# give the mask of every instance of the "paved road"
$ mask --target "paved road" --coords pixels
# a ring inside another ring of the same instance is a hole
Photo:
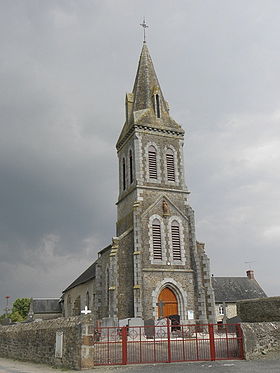
[[[92,370],[88,370],[83,372],[90,373],[171,373],[238,373],[280,373],[280,360],[256,360],[254,361],[228,361],[208,362],[186,363],[159,364],[155,365],[135,365],[131,366],[97,367]],[[4,359],[0,358],[0,373],[58,373],[62,371],[75,372],[68,370],[54,369],[44,365],[35,364]]]

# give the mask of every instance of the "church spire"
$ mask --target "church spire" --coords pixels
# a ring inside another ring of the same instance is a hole
[[[162,129],[175,131],[183,134],[185,132],[178,123],[177,123],[170,117],[168,104],[165,100],[156,74],[146,41],[144,40],[137,71],[132,93],[128,93],[126,96],[126,120],[117,143],[117,149],[121,145],[134,126],[148,126],[152,128]]]
[[[134,84],[133,91],[134,99],[133,110],[134,112],[139,110],[148,109],[153,109],[157,117],[160,118],[162,113],[157,111],[158,107],[162,111],[168,113],[168,109],[161,90],[160,86],[153,64],[146,42],[144,42],[143,45],[139,61],[138,68]],[[157,106],[156,95],[160,99]]]

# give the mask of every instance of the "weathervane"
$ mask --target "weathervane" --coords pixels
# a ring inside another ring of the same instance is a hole
[[[146,41],[146,28],[150,27],[146,24],[145,17],[143,19],[143,23],[139,25],[143,27],[144,34],[144,38],[143,42],[145,43]]]

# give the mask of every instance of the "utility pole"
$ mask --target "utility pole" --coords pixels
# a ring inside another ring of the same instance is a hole
[[[10,309],[9,308],[9,300],[10,296],[5,296],[6,300],[6,304],[5,311],[6,318],[8,318],[8,314]]]

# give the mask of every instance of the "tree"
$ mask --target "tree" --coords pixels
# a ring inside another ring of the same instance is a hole
[[[0,318],[0,323],[6,318],[11,319],[12,322],[21,322],[25,320],[26,320],[29,311],[31,300],[30,298],[17,298],[13,304],[12,311],[11,313],[1,315]]]
[[[12,322],[20,322],[24,321],[24,319],[20,313],[17,311],[15,311],[8,315],[8,318],[10,318]]]
[[[12,314],[15,314],[15,318],[21,316],[22,320],[14,320],[17,321],[22,321],[26,319],[29,311],[31,300],[30,298],[17,298],[13,304],[12,310]]]

